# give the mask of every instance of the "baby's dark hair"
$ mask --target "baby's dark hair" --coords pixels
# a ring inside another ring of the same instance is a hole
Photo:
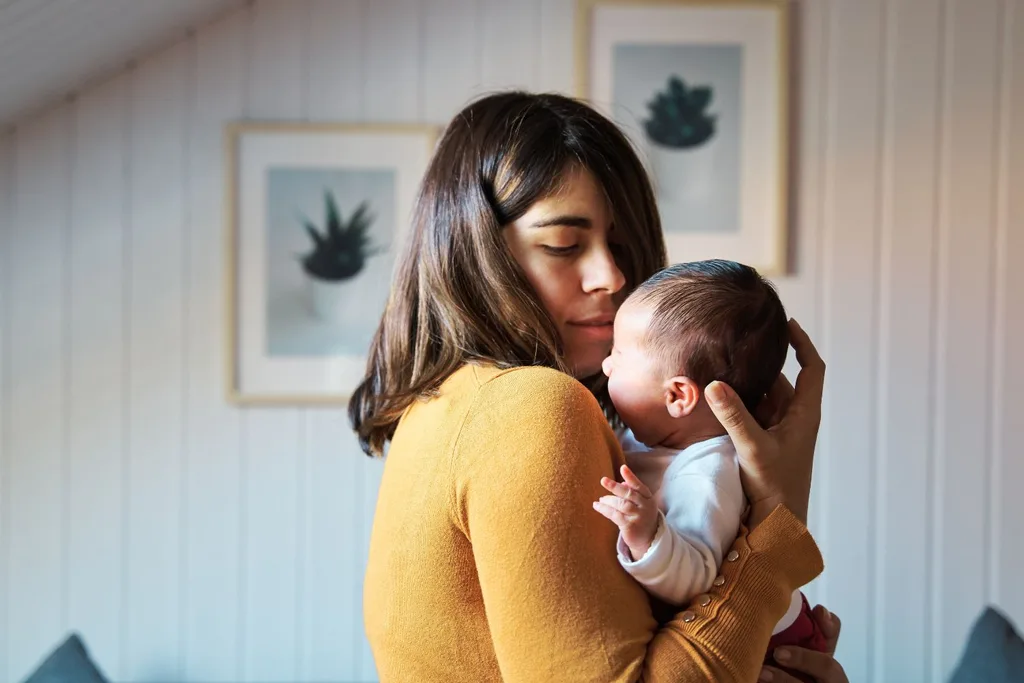
[[[629,304],[649,306],[653,315],[643,340],[644,346],[664,361],[669,372],[683,374],[703,387],[717,380],[725,382],[735,390],[749,410],[753,410],[775,382],[783,367],[788,352],[789,340],[787,315],[774,287],[753,268],[728,260],[708,260],[672,265],[658,272],[640,285],[629,298]]]

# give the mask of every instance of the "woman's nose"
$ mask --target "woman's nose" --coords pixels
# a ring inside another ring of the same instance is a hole
[[[583,277],[583,288],[587,293],[605,290],[613,295],[625,286],[625,278],[615,261],[610,249],[606,246],[593,250],[593,254],[586,262]]]

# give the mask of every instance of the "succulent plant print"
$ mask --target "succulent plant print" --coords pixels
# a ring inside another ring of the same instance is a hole
[[[660,146],[676,149],[685,149],[697,147],[705,143],[716,133],[716,117],[706,112],[712,97],[712,91],[709,86],[689,87],[682,78],[674,75],[668,79],[667,88],[655,94],[655,98],[647,103],[650,110],[650,118],[644,121],[644,128],[651,141]]]
[[[335,282],[351,279],[360,273],[365,267],[367,258],[383,250],[370,246],[369,230],[375,218],[369,212],[369,204],[365,201],[359,204],[346,223],[340,215],[333,193],[328,190],[325,194],[326,219],[323,232],[307,219],[303,218],[303,224],[313,243],[313,249],[301,258],[302,267],[310,277],[326,281]]]

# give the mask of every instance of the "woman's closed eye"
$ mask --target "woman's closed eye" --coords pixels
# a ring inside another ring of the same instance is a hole
[[[557,245],[541,245],[542,249],[549,254],[555,256],[569,256],[575,254],[579,248],[579,244],[574,244],[572,245],[559,246]]]

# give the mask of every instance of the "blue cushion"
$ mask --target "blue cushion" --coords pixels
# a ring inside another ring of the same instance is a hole
[[[108,679],[103,675],[92,661],[81,639],[76,633],[72,633],[63,643],[54,650],[23,683],[109,683]]]
[[[1011,624],[1001,613],[989,606],[975,623],[970,634],[968,642],[960,661],[949,683],[1024,683],[1024,641]]]

